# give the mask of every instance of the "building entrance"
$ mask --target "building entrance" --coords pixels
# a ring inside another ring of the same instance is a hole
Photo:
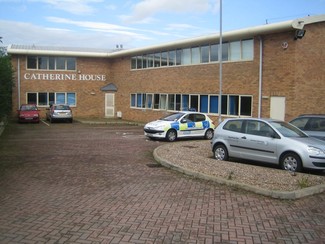
[[[115,94],[110,93],[106,93],[105,96],[105,117],[114,117],[115,111]]]

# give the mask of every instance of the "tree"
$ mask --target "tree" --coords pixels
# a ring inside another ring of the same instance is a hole
[[[3,117],[10,115],[10,114],[12,110],[12,93],[13,87],[14,81],[13,83],[14,71],[11,62],[10,56],[7,55],[4,47],[0,48],[0,122]],[[1,39],[0,37],[0,42],[2,42]]]

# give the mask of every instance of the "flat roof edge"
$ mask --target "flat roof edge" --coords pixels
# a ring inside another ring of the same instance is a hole
[[[106,58],[114,58],[128,56],[146,52],[159,51],[175,48],[182,48],[190,45],[193,46],[215,41],[218,42],[220,37],[220,33],[191,38],[155,45],[145,47],[126,50],[122,50],[114,52],[102,52],[80,51],[58,50],[27,49],[21,48],[15,48],[9,45],[6,51],[10,54],[31,55],[53,55],[72,56],[83,57]],[[296,29],[303,29],[305,25],[321,22],[325,22],[325,14],[323,15],[309,16],[305,17],[278,23],[268,24],[237,30],[225,32],[222,35],[224,41],[239,39],[252,38],[256,36]]]
[[[32,55],[37,55],[62,56],[68,56],[87,57],[91,57],[106,58],[110,55],[109,54],[108,52],[92,52],[72,51],[68,51],[50,50],[30,49],[17,49],[12,47],[12,45],[8,45],[7,52],[10,54]]]

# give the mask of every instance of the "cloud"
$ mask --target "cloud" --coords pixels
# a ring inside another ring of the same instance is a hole
[[[203,13],[208,11],[214,8],[215,4],[218,0],[159,0],[143,0],[133,6],[133,14],[124,19],[125,21],[130,22],[135,22],[137,23],[154,15],[161,12],[176,13],[184,13],[188,12],[195,13]]]
[[[178,30],[176,31],[184,30],[193,29],[197,29],[199,28],[192,25],[186,24],[168,24],[166,28],[165,29],[169,31],[173,31]]]
[[[120,30],[112,30],[106,31],[103,29],[98,28],[97,31],[87,31],[87,29],[82,31],[77,31],[64,28],[50,28],[23,22],[16,22],[0,20],[0,26],[4,34],[2,39],[4,45],[12,44],[33,45],[51,46],[76,47],[87,47],[102,48],[107,47],[107,49],[114,48],[117,43],[123,44],[126,48],[136,41],[142,42],[150,39],[150,37],[140,33],[131,32]]]
[[[96,8],[95,8],[90,5],[97,3],[101,3],[104,1],[102,0],[28,0],[31,2],[38,2],[47,4],[56,9],[62,10],[76,15],[85,15],[92,14],[96,12]]]

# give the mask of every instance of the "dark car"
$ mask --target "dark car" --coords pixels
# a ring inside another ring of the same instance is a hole
[[[67,121],[72,123],[73,121],[72,111],[69,105],[63,104],[52,104],[49,109],[47,109],[46,117],[48,121],[52,122],[51,123],[55,121]]]
[[[24,104],[22,105],[21,105],[19,110],[17,111],[18,113],[18,122],[22,123],[23,122],[30,122],[39,123],[40,119],[40,116],[39,111],[36,105],[34,104]]]
[[[325,114],[321,115],[312,114],[308,115],[302,115],[289,122],[294,125],[306,133],[310,136],[318,138],[325,141]]]

